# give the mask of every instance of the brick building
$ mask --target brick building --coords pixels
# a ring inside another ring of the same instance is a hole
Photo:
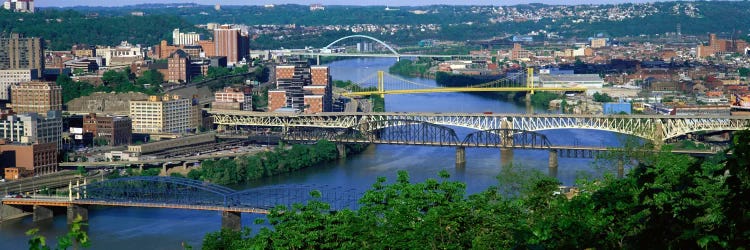
[[[294,62],[294,65],[281,65],[276,67],[276,89],[269,91],[269,111],[274,111],[283,108],[289,108],[308,113],[329,112],[332,108],[332,83],[329,68],[325,66],[311,66],[305,62]]]
[[[105,139],[110,146],[129,145],[132,139],[132,121],[129,117],[115,116],[97,116],[96,114],[93,113],[83,116],[83,133],[90,133],[95,137],[99,137]]]
[[[190,56],[182,50],[177,50],[171,54],[168,58],[168,74],[166,75],[166,79],[168,82],[179,83],[184,83],[189,82],[191,74],[190,73],[190,69],[191,65]]]
[[[5,175],[4,178],[8,180],[12,180],[30,176],[41,175],[57,172],[58,162],[58,154],[56,145],[53,143],[29,144],[8,143],[4,140],[0,140],[0,168],[2,168]]]
[[[33,81],[12,85],[11,90],[12,108],[17,113],[27,113],[32,112],[44,115],[49,111],[62,111],[62,98],[61,94],[62,88],[53,82],[43,82]]]
[[[0,70],[33,69],[37,69],[38,77],[41,77],[41,75],[44,70],[45,64],[44,65],[45,55],[44,50],[45,44],[43,39],[36,37],[30,37],[28,38],[16,33],[11,33],[8,37],[0,36]]]

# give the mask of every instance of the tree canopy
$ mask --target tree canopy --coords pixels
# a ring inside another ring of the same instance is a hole
[[[750,132],[742,131],[735,134],[731,153],[705,159],[673,154],[665,149],[637,164],[627,176],[619,179],[609,176],[599,180],[578,180],[578,191],[565,194],[560,191],[557,180],[540,173],[513,166],[506,166],[498,177],[498,185],[476,194],[466,196],[464,183],[449,180],[447,172],[441,172],[438,179],[429,179],[423,182],[411,182],[407,173],[402,171],[395,182],[389,183],[382,177],[359,199],[359,209],[332,211],[328,204],[318,201],[273,209],[264,222],[274,227],[262,229],[253,236],[248,228],[242,232],[222,231],[206,235],[203,248],[208,249],[460,249],[466,248],[489,249],[696,249],[742,249],[750,244],[750,170]]]

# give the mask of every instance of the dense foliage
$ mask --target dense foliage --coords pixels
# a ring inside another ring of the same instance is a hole
[[[191,170],[188,174],[188,178],[205,180],[216,184],[225,185],[236,184],[289,172],[312,166],[316,164],[332,160],[338,158],[338,152],[335,144],[328,141],[320,141],[313,145],[293,145],[288,149],[281,149],[284,147],[278,147],[273,151],[262,152],[255,155],[243,156],[232,159],[208,160],[202,162],[200,169]]]
[[[560,98],[560,95],[555,93],[549,92],[535,92],[531,97],[531,102],[533,105],[540,106],[548,107],[550,102],[553,100]]]
[[[613,98],[606,93],[601,93],[597,92],[593,94],[593,100],[596,102],[600,102],[604,103],[609,102],[613,102]]]
[[[494,79],[485,77],[480,77],[442,72],[438,71],[440,72],[436,72],[435,79],[438,85],[442,86],[451,87],[465,87],[485,83],[495,80],[500,77]]]
[[[429,73],[429,70],[432,65],[432,60],[428,58],[421,58],[416,61],[405,59],[400,60],[389,68],[389,73],[403,76],[414,77],[427,77]]]
[[[171,31],[176,28],[191,31],[206,32],[195,28],[189,23],[177,16],[171,14],[138,16],[125,15],[121,16],[87,16],[81,12],[70,10],[43,9],[33,14],[15,13],[0,9],[0,30],[7,32],[23,33],[27,36],[42,37],[47,41],[47,50],[70,50],[73,44],[82,43],[97,45],[118,45],[122,41],[127,41],[133,44],[142,44],[147,46],[157,44],[162,40],[171,41]]]
[[[122,71],[110,70],[105,72],[102,77],[102,85],[95,86],[87,82],[72,80],[68,75],[62,74],[57,78],[56,83],[62,87],[62,93],[63,103],[82,96],[87,96],[94,92],[113,92],[118,93],[135,92],[139,92],[151,95],[155,95],[161,92],[161,84],[164,80],[163,74],[155,70],[145,71],[142,77],[136,79],[134,74],[131,73],[129,67]]]
[[[449,181],[447,172],[440,173],[440,180],[431,179],[413,184],[405,172],[399,172],[397,182],[388,184],[382,176],[361,198],[359,210],[330,211],[328,204],[315,201],[290,207],[279,207],[272,210],[266,219],[274,229],[263,228],[254,236],[247,230],[240,232],[220,232],[208,234],[204,240],[204,249],[458,249],[467,248],[490,249],[720,249],[742,249],[750,244],[750,160],[750,132],[742,131],[735,135],[732,153],[704,160],[662,151],[638,164],[626,178],[618,179],[609,177],[595,181],[579,180],[580,191],[568,196],[558,193],[558,180],[533,171],[519,170],[517,166],[506,166],[498,177],[498,186],[467,197],[464,183]]]

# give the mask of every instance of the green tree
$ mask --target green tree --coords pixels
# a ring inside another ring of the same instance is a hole
[[[81,228],[87,224],[82,222],[82,218],[79,214],[70,225],[68,233],[58,238],[56,249],[60,250],[63,249],[68,249],[70,246],[77,250],[79,247],[86,248],[90,247],[91,243],[86,232]],[[47,245],[46,238],[38,234],[38,229],[32,229],[26,232],[26,235],[31,237],[28,242],[30,250],[47,250],[52,249]]]
[[[604,103],[609,102],[613,102],[613,98],[611,97],[606,93],[602,94],[598,92],[597,92],[593,94],[593,98],[595,102],[600,102]]]

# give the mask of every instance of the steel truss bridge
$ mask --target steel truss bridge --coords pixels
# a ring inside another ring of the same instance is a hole
[[[274,207],[285,206],[290,210],[294,204],[302,204],[310,202],[325,202],[330,210],[356,209],[357,201],[362,192],[352,189],[346,189],[324,185],[285,185],[238,190],[206,182],[183,178],[149,176],[151,177],[140,176],[113,179],[81,185],[70,183],[68,197],[3,198],[0,215],[0,220],[17,218],[27,214],[33,214],[34,221],[49,219],[53,217],[52,207],[68,207],[68,221],[72,222],[78,215],[88,221],[88,206],[113,206],[201,210],[222,212],[222,227],[237,230],[241,228],[241,213],[267,214]],[[34,212],[28,213],[29,208]]]
[[[586,129],[612,132],[635,136],[652,141],[656,144],[660,144],[666,140],[701,131],[730,131],[743,130],[750,127],[750,117],[726,116],[670,116],[648,115],[573,115],[551,114],[492,114],[470,113],[405,113],[395,112],[373,113],[339,113],[293,114],[237,111],[209,110],[214,118],[214,123],[221,127],[232,126],[260,126],[283,127],[289,139],[309,133],[327,137],[338,136],[342,140],[355,140],[355,135],[367,136],[385,127],[410,127],[400,130],[405,133],[415,133],[422,132],[433,133],[433,143],[443,143],[447,146],[466,141],[450,137],[451,128],[437,126],[452,126],[468,128],[489,133],[502,132],[497,129],[524,131],[521,134],[546,130],[561,129]],[[402,145],[409,139],[416,145],[427,145],[414,138],[403,137]],[[334,132],[314,129],[333,129]],[[423,126],[419,129],[413,128],[413,126]]]

